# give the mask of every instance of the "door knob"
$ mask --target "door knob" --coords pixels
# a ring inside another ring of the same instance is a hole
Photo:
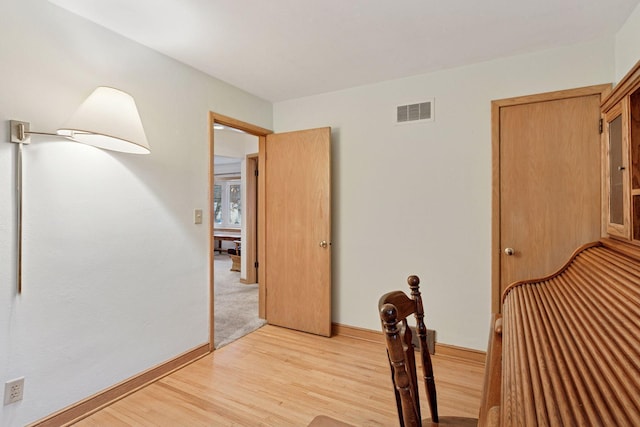
[[[320,247],[325,248],[329,245],[328,244],[326,240],[325,242],[324,240],[320,242],[319,245]]]
[[[505,248],[504,252],[507,256],[511,256],[514,255],[515,252],[513,248]]]

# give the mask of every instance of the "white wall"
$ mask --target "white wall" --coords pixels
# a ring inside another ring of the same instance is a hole
[[[0,383],[25,375],[24,401],[0,408],[0,426],[20,426],[40,418],[208,341],[208,238],[206,225],[193,225],[193,208],[208,209],[208,111],[214,111],[270,129],[272,112],[271,104],[189,68],[58,8],[44,0],[3,0],[0,4],[0,136],[7,141],[7,119],[31,120],[33,130],[52,131],[62,124],[96,86],[109,84],[135,96],[153,154],[140,156],[108,152],[69,142],[52,142],[42,138],[25,148],[24,293],[16,296],[14,270],[15,261],[14,144],[0,143]]]
[[[490,316],[491,154],[491,100],[610,82],[614,75],[613,38],[580,45],[499,60],[274,104],[274,125],[277,132],[324,126],[332,126],[333,168],[333,240],[334,260],[333,287],[334,295],[333,322],[378,330],[377,300],[385,292],[396,289],[407,289],[406,278],[410,273],[421,276],[428,326],[437,330],[439,342],[482,350],[486,349]],[[394,106],[428,99],[435,97],[435,121],[431,123],[396,126],[393,122]]]
[[[616,35],[615,39],[616,81],[622,79],[627,73],[640,59],[640,5],[638,5],[629,17],[623,26]]]

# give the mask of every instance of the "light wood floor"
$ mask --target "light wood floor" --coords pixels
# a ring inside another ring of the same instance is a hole
[[[305,426],[317,415],[326,415],[357,426],[389,426],[398,425],[396,409],[384,345],[343,336],[325,338],[267,325],[255,332],[230,344],[79,422],[76,426]],[[433,358],[440,414],[477,417],[483,376],[483,364],[437,355]],[[426,398],[422,397],[424,418],[428,416]]]

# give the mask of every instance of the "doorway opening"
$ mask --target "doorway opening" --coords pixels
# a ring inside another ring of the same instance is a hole
[[[259,247],[258,173],[260,140],[270,131],[214,113],[210,113],[209,127],[210,131],[210,180],[209,184],[210,216],[210,351],[220,347],[264,325],[264,288],[259,279]]]

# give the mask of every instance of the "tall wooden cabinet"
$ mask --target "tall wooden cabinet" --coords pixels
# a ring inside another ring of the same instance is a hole
[[[607,232],[610,236],[624,239],[640,245],[640,61],[634,68],[628,73],[604,100],[602,104],[604,143],[604,171],[605,175],[604,198],[606,211],[603,215]]]

